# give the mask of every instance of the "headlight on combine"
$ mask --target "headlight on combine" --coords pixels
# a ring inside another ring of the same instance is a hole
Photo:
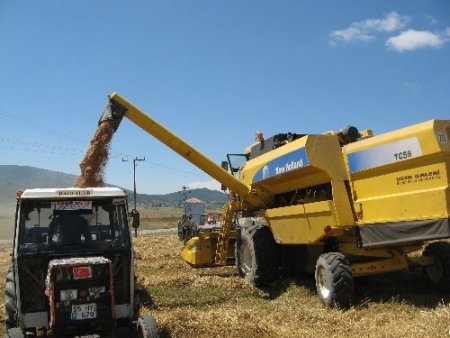
[[[65,290],[60,290],[60,301],[64,301],[75,300],[78,298],[78,290],[76,289],[69,289]]]

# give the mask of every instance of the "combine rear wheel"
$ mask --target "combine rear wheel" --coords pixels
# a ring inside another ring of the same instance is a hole
[[[427,245],[423,252],[423,256],[432,256],[434,259],[434,264],[430,265],[424,266],[422,272],[424,278],[427,284],[442,287],[448,285],[448,281],[450,278],[450,243],[446,242],[434,242]]]
[[[137,338],[158,338],[159,336],[156,321],[153,316],[148,315],[144,315],[140,317],[139,318],[137,322]]]
[[[240,237],[238,237],[236,245],[236,263],[239,274],[255,285],[259,286],[273,282],[278,279],[279,251],[268,226],[254,225],[242,229]]]
[[[319,297],[324,305],[331,307],[335,307],[346,308],[350,306],[354,298],[354,282],[350,264],[342,253],[336,252],[324,253],[318,258],[315,271],[316,286]]]

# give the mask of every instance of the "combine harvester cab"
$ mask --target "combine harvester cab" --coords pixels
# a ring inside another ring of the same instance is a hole
[[[279,134],[267,139],[261,138],[241,154],[229,154],[227,162],[221,167],[119,95],[113,93],[101,120],[127,118],[228,188],[230,192],[230,200],[222,210],[219,231],[204,232],[188,241],[182,251],[182,258],[194,267],[236,264],[239,273],[253,284],[262,285],[276,281],[282,271],[299,270],[314,273],[318,295],[325,305],[347,307],[354,303],[354,277],[422,267],[426,281],[446,287],[450,271],[450,245],[447,241],[433,242],[426,246],[423,255],[408,255],[424,247],[427,241],[450,238],[449,221],[449,204],[450,121],[435,120],[376,136],[369,131],[360,133],[355,127],[349,127],[337,133],[313,134]]]

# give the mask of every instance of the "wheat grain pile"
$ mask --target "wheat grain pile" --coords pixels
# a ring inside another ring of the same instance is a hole
[[[81,173],[74,184],[74,186],[82,188],[89,187],[102,187],[104,184],[104,171],[109,158],[109,147],[114,133],[114,129],[116,125],[116,121],[112,120],[106,120],[101,123],[96,130],[90,142],[90,146],[87,151],[80,165]]]

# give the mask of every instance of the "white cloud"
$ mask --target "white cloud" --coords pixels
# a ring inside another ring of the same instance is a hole
[[[341,42],[360,41],[367,42],[375,38],[374,33],[379,32],[389,33],[404,28],[410,19],[408,16],[402,16],[393,10],[380,19],[369,19],[353,23],[347,28],[335,31],[330,34],[332,44],[333,43]]]
[[[191,189],[195,189],[206,188],[212,190],[221,190],[221,185],[218,181],[211,179],[213,180],[196,182],[188,183],[187,186]]]
[[[402,32],[400,34],[394,37],[389,38],[386,43],[386,46],[390,49],[400,52],[410,51],[422,48],[432,47],[433,48],[437,48],[441,47],[444,42],[442,38],[438,35],[428,31],[418,31],[410,29]]]
[[[342,41],[347,42],[354,40],[357,40],[365,42],[373,39],[375,37],[374,36],[363,31],[355,27],[349,27],[349,28],[342,30],[335,31],[331,34],[331,38],[332,38],[334,42],[338,41]]]
[[[372,30],[370,31],[392,32],[398,30],[406,26],[410,19],[409,17],[405,16],[401,16],[394,11],[389,13],[382,19],[370,19],[360,22],[361,29]]]

